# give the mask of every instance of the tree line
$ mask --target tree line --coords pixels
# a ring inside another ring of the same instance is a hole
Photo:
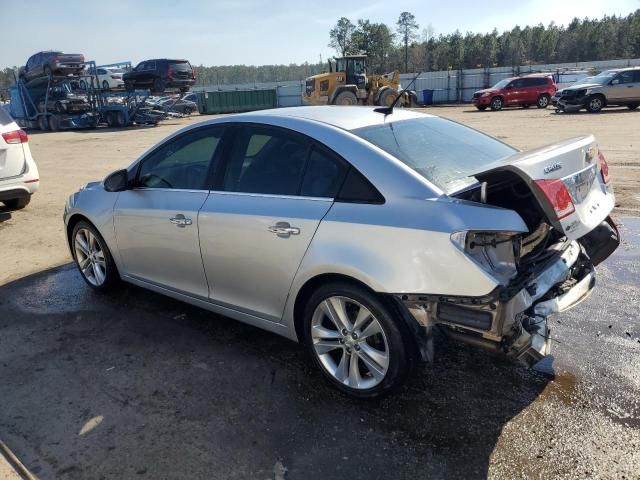
[[[383,73],[398,69],[403,72],[434,71],[453,69],[577,62],[640,57],[640,9],[626,16],[605,16],[599,19],[576,18],[565,26],[556,24],[516,27],[500,33],[495,29],[489,33],[456,32],[436,35],[430,24],[421,29],[412,13],[403,11],[392,26],[359,18],[354,22],[344,17],[339,19],[329,33],[329,44],[339,55],[364,53],[368,55],[370,68],[374,72]],[[300,80],[328,69],[325,62],[297,64],[252,66],[242,65],[214,66],[196,66],[197,85],[220,85]],[[0,90],[13,84],[16,67],[0,69]]]
[[[353,23],[349,18],[341,17],[329,33],[329,45],[340,55],[364,53],[368,55],[372,69],[382,72],[398,69],[405,72],[436,71],[455,69],[559,63],[568,63],[640,57],[640,9],[626,16],[604,16],[599,19],[575,18],[566,26],[556,24],[516,27],[501,33],[496,29],[489,33],[456,32],[445,35],[435,35],[430,24],[421,30],[413,14],[406,12],[401,13],[393,28],[383,23],[372,23],[364,18]]]

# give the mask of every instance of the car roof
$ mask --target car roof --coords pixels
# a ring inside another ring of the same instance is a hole
[[[416,118],[434,117],[430,115],[396,107],[390,115],[374,111],[377,107],[353,106],[302,106],[300,107],[291,107],[244,113],[225,117],[231,121],[235,119],[244,119],[248,117],[282,117],[295,118],[319,122],[337,127],[346,130],[351,130],[363,127]]]

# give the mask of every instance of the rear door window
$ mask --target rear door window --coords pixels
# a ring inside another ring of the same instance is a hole
[[[180,62],[171,62],[169,63],[169,67],[173,70],[179,72],[191,72],[191,65],[186,61],[182,61]]]
[[[298,194],[310,145],[308,141],[303,137],[284,130],[267,127],[239,127],[234,144],[234,148],[224,176],[223,185],[223,191],[293,196]]]
[[[343,182],[348,166],[344,161],[333,154],[318,147],[314,147],[307,162],[300,192],[300,196],[335,198]]]

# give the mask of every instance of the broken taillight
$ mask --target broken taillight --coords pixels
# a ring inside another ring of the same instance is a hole
[[[598,162],[600,166],[600,171],[602,178],[603,182],[606,184],[608,183],[610,179],[609,174],[609,169],[608,164],[602,152],[598,152]]]
[[[570,194],[567,188],[561,179],[550,179],[548,180],[537,180],[533,182],[543,193],[553,208],[558,219],[559,220],[566,217],[576,211]]]
[[[8,132],[2,134],[4,141],[8,144],[19,144],[28,142],[28,136],[24,130],[20,129],[21,130],[16,130]]]

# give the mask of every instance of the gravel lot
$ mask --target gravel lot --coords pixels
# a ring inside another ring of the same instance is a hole
[[[90,293],[72,266],[62,231],[62,209],[67,195],[82,184],[124,166],[158,140],[198,117],[165,123],[155,128],[30,134],[30,145],[41,172],[42,188],[25,211],[0,210],[0,438],[41,478],[97,479],[104,478],[312,479],[341,478],[639,478],[640,446],[640,218],[639,188],[640,172],[640,112],[616,110],[598,115],[560,115],[535,109],[480,113],[467,107],[440,107],[427,110],[478,128],[524,150],[582,133],[594,133],[611,164],[624,243],[599,270],[598,291],[580,306],[553,319],[554,358],[535,371],[520,369],[475,349],[438,341],[436,360],[395,396],[376,402],[352,402],[326,385],[296,343],[131,286],[105,297]]]

